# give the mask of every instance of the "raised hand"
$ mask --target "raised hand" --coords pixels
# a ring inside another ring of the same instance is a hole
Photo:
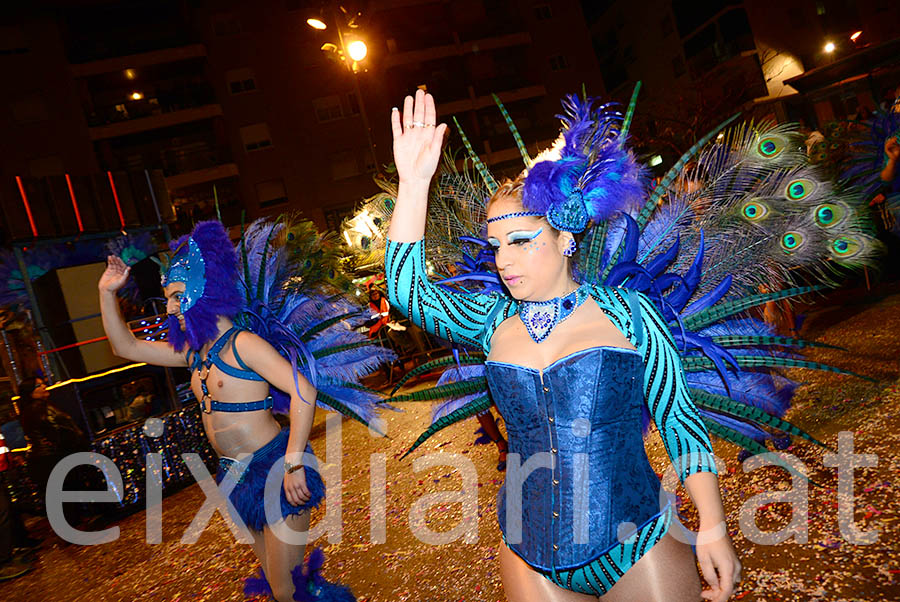
[[[896,136],[891,136],[886,141],[884,147],[884,151],[889,160],[896,162],[900,159],[900,137]]]
[[[115,292],[122,288],[129,277],[130,269],[119,256],[110,255],[107,259],[107,267],[99,280],[98,287],[100,291]]]
[[[446,124],[436,125],[436,111],[433,97],[419,89],[414,98],[410,96],[405,97],[402,114],[395,108],[392,112],[391,122],[392,126],[394,159],[398,174],[401,183],[415,184],[428,183],[436,171],[441,152],[443,138],[447,128]]]

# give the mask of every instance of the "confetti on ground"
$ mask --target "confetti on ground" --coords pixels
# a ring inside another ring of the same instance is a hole
[[[838,522],[838,500],[836,470],[823,464],[825,450],[798,440],[787,450],[803,461],[820,487],[810,485],[806,542],[793,537],[777,545],[754,544],[739,530],[738,512],[754,494],[791,487],[786,471],[770,466],[744,474],[733,446],[717,441],[714,449],[729,467],[719,475],[731,533],[743,565],[744,580],[732,599],[748,602],[868,602],[900,599],[900,512],[900,295],[896,284],[892,291],[884,285],[879,294],[858,290],[844,291],[808,309],[802,336],[845,348],[847,352],[816,348],[809,359],[837,365],[876,379],[874,383],[847,376],[797,370],[791,376],[804,382],[788,419],[834,448],[840,431],[853,431],[855,453],[878,455],[878,466],[854,471],[854,525],[861,531],[878,530],[878,541],[867,545],[853,544],[843,537]],[[475,422],[443,430],[424,446],[423,452],[457,453],[472,461],[478,473],[477,542],[428,545],[415,538],[410,529],[410,506],[425,495],[460,488],[459,472],[442,465],[414,473],[412,458],[398,459],[427,423],[429,411],[424,405],[409,404],[405,413],[387,413],[389,440],[376,439],[358,425],[344,422],[342,456],[325,460],[341,463],[343,490],[340,508],[343,526],[339,544],[322,538],[315,543],[326,551],[325,576],[351,585],[360,602],[437,601],[496,602],[504,599],[496,558],[501,543],[495,517],[495,496],[503,478],[495,471],[496,449],[491,445],[473,446]],[[35,570],[20,579],[0,584],[0,599],[9,602],[74,602],[168,600],[181,602],[242,600],[242,580],[256,565],[250,546],[237,544],[219,514],[194,545],[179,542],[205,496],[196,484],[164,498],[162,544],[144,544],[144,512],[138,512],[115,521],[121,532],[117,542],[88,548],[66,544],[50,531],[46,521],[29,519],[29,529],[47,539],[35,558]],[[373,543],[370,537],[369,478],[372,454],[382,454],[387,467],[385,526],[385,543]],[[435,532],[452,530],[462,520],[462,504],[443,501],[424,514],[427,527]],[[756,523],[762,531],[776,531],[791,523],[791,506],[774,501],[756,510]],[[655,433],[648,438],[648,454],[658,473],[666,467],[662,444]],[[324,416],[318,417],[313,433],[312,445],[321,457],[325,456]],[[686,495],[681,511],[689,525],[696,515]],[[313,524],[324,515],[324,507],[313,514]]]

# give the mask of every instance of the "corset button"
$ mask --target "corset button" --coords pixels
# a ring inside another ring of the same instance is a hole
[[[559,545],[555,544],[553,546],[554,551],[558,551],[559,549]]]
[[[554,479],[552,482],[554,486],[559,485],[559,480],[557,479]]]
[[[553,416],[549,416],[548,419],[548,420],[550,423],[554,423],[555,420]]]
[[[556,454],[557,453],[557,449],[555,448],[551,448],[550,451],[552,454]]]
[[[543,388],[544,393],[549,392],[549,387],[545,386]]]
[[[559,512],[554,511],[553,513],[553,517],[556,518],[560,517],[559,516]]]

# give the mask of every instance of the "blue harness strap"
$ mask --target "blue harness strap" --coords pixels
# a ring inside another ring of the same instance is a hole
[[[209,413],[213,411],[228,412],[245,412],[271,409],[274,404],[271,394],[262,400],[250,402],[222,402],[213,400],[208,390],[207,380],[210,368],[214,365],[223,372],[233,377],[245,380],[265,381],[265,379],[247,366],[238,354],[235,343],[237,334],[241,331],[238,327],[232,327],[215,342],[208,352],[205,360],[201,360],[199,353],[195,351],[191,365],[193,370],[200,370],[200,379],[203,396],[201,400],[201,407],[204,413]],[[233,353],[241,368],[236,368],[225,363],[218,355],[229,341],[231,341]],[[203,368],[207,369],[204,376]]]

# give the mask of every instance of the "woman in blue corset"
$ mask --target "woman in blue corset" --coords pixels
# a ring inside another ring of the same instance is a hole
[[[627,289],[581,284],[574,279],[569,261],[577,247],[577,235],[589,228],[582,216],[552,199],[554,190],[565,185],[564,161],[538,160],[527,174],[500,186],[487,206],[487,237],[495,252],[496,267],[509,294],[461,294],[436,287],[427,280],[423,242],[429,185],[437,166],[446,125],[437,125],[433,98],[421,91],[405,99],[402,113],[393,109],[392,124],[399,190],[389,232],[386,262],[390,302],[420,326],[442,338],[480,347],[487,353],[486,374],[492,397],[506,422],[510,450],[506,481],[497,509],[505,543],[500,552],[501,576],[509,601],[554,600],[672,601],[727,600],[740,578],[741,566],[727,533],[709,436],[686,390],[682,367],[667,327],[651,301]],[[692,549],[668,533],[672,509],[659,497],[660,482],[646,460],[641,431],[641,415],[644,404],[657,425],[676,471],[699,510],[700,534],[695,550],[700,569],[711,588],[702,592]],[[610,150],[609,170],[623,169],[621,158]],[[588,216],[593,223],[608,217],[608,205]]]

